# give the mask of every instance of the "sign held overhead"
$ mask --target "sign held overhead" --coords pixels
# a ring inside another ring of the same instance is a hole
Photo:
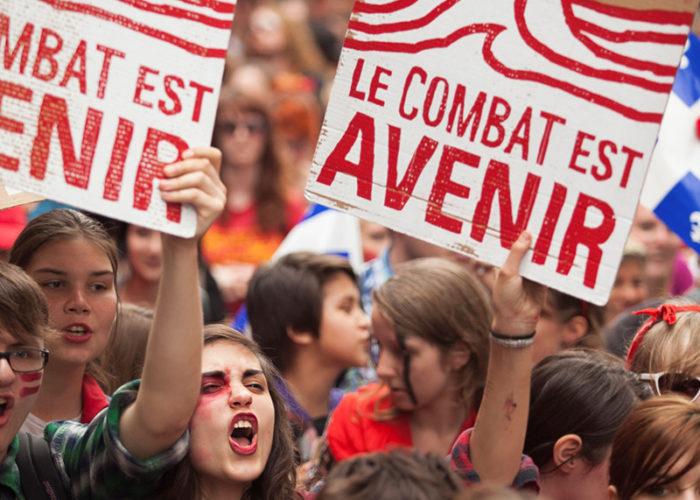
[[[604,305],[612,286],[666,103],[698,1],[558,0],[495,0],[488,2],[445,0],[402,0],[386,2],[356,1],[307,189],[308,198],[500,266],[517,235],[526,228],[534,235],[533,249],[522,271],[525,276],[562,291]]]
[[[123,220],[181,236],[194,235],[196,219],[192,208],[162,203],[155,187],[165,165],[177,160],[185,149],[210,143],[224,62],[235,5],[233,0],[153,2],[149,0],[34,0],[22,1],[0,0],[0,57],[3,61],[0,76],[0,178],[8,187],[40,194],[49,198]]]

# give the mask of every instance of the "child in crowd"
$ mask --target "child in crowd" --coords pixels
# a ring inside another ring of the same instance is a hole
[[[610,462],[610,500],[642,500],[656,498],[695,500],[700,498],[700,408],[686,399],[676,396],[664,396],[646,401],[637,407],[623,424],[614,440]]]
[[[614,318],[627,309],[644,301],[648,298],[648,286],[646,278],[646,256],[644,248],[632,240],[628,240],[623,255],[608,302],[605,307],[605,324],[610,324]]]
[[[251,280],[246,300],[253,337],[283,375],[279,385],[289,408],[301,461],[305,462],[313,456],[318,438],[323,432],[328,414],[337,404],[342,393],[333,387],[344,370],[350,367],[366,365],[369,358],[369,320],[362,309],[356,277],[348,261],[336,256],[300,252],[287,255],[272,264],[259,268]]]
[[[562,350],[575,347],[598,348],[602,345],[601,330],[604,319],[604,308],[549,288],[546,303],[536,328],[535,343],[533,349],[533,363],[536,364],[547,356],[554,354]]]
[[[46,213],[32,220],[24,229],[11,249],[9,262],[22,268],[38,283],[45,295],[49,306],[49,322],[52,332],[45,338],[47,347],[52,352],[52,362],[47,368],[38,398],[21,429],[41,437],[48,421],[72,419],[88,424],[109,403],[98,382],[104,382],[103,373],[96,361],[106,347],[116,315],[117,299],[115,279],[117,271],[117,252],[113,242],[100,223],[74,210],[58,209]]]
[[[462,488],[461,480],[450,469],[444,458],[435,455],[399,449],[388,452],[379,452],[362,455],[344,461],[336,466],[329,475],[326,483],[316,500],[392,500],[396,499],[409,500],[452,500]]]

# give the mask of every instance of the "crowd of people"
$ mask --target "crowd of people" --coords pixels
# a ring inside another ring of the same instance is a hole
[[[499,269],[368,222],[362,222],[364,268],[355,270],[343,257],[300,251],[271,260],[278,246],[308,208],[303,192],[353,0],[239,0],[211,147],[192,148],[165,169],[159,195],[167,202],[191,203],[197,213],[197,234],[187,240],[45,202],[0,210],[0,498],[319,499],[582,499],[700,498],[700,270],[694,254],[648,208],[638,207],[609,301],[603,308],[526,280],[517,272],[533,238],[522,232]],[[249,326],[243,334],[228,326],[244,305]]]

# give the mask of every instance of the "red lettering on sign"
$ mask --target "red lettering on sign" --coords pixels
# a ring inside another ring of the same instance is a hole
[[[357,181],[357,196],[371,200],[372,192],[374,157],[375,129],[373,118],[363,113],[357,112],[349,124],[347,129],[333,150],[328,156],[317,178],[317,182],[330,186],[333,182],[338,172],[355,177]],[[361,133],[360,152],[360,158],[358,163],[354,163],[347,160],[347,156],[354,145]]]
[[[17,134],[24,134],[24,124],[20,122],[2,114],[2,104],[5,97],[16,99],[27,102],[31,102],[33,94],[32,89],[10,82],[0,80],[0,128],[9,132]],[[17,171],[19,167],[19,159],[0,153],[0,167],[12,171]]]
[[[643,153],[639,152],[627,147],[628,146],[623,146],[621,151],[627,155],[627,157],[624,169],[622,179],[621,177],[620,187],[625,188],[627,187],[628,182],[631,171],[633,165],[635,160],[643,158]]]
[[[504,151],[510,155],[515,145],[519,145],[521,148],[521,156],[524,161],[528,161],[529,155],[530,125],[531,127],[532,107],[527,107],[520,120],[516,126],[511,136],[511,138],[507,146]]]
[[[538,152],[537,160],[537,164],[541,165],[544,163],[553,127],[555,123],[562,124],[562,125],[566,123],[565,119],[556,115],[541,110],[540,116],[546,120],[545,126]]]
[[[442,210],[445,198],[448,193],[465,199],[469,197],[470,189],[466,186],[454,182],[451,178],[455,163],[461,163],[473,168],[478,168],[480,160],[478,156],[457,148],[445,145],[443,151],[437,173],[435,178],[429,200],[425,218],[426,222],[454,233],[460,233],[463,225],[463,221],[444,214]]]
[[[573,151],[570,159],[569,168],[584,174],[588,171],[585,168],[577,164],[577,159],[580,157],[586,158],[590,156],[590,151],[583,149],[583,145],[584,141],[596,139],[594,135],[582,131],[578,131]]]
[[[14,46],[11,46],[10,37],[10,18],[0,12],[0,42],[5,39],[3,66],[5,70],[10,70],[19,53],[20,57],[19,68],[19,74],[24,74],[28,60],[30,49],[31,39],[34,29],[34,25],[28,22],[24,27]]]
[[[170,163],[159,160],[158,151],[161,142],[171,143],[177,150],[179,159],[184,151],[190,147],[182,138],[149,127],[140,162],[137,171],[134,189],[134,208],[145,211],[150,207],[153,188],[153,180],[163,178],[163,167]],[[166,218],[171,221],[179,223],[181,216],[181,205],[177,203],[167,203]]]
[[[584,286],[594,288],[596,284],[599,265],[602,258],[602,252],[601,245],[607,241],[615,227],[615,218],[613,209],[605,202],[582,193],[580,193],[562,243],[557,268],[558,273],[568,275],[573,264],[578,246],[583,245],[588,247],[588,252],[584,275]],[[587,212],[592,207],[596,209],[602,214],[602,222],[596,227],[585,226]]]
[[[174,115],[180,113],[182,109],[182,104],[179,96],[173,88],[173,83],[181,89],[184,89],[185,85],[182,78],[172,75],[167,75],[164,79],[164,85],[165,91],[171,103],[170,107],[168,107],[166,102],[162,98],[158,102],[158,106],[161,111],[162,112],[167,115]],[[199,109],[197,112],[197,122],[199,118]]]
[[[98,85],[97,96],[100,99],[104,99],[106,88],[108,82],[111,66],[112,57],[125,58],[125,53],[109,47],[98,44],[96,48],[98,51],[103,52],[103,58]]]
[[[446,79],[439,77],[431,80],[426,97],[426,100],[423,107],[423,120],[426,125],[433,127],[435,127],[440,124],[444,117],[449,90],[449,85]],[[442,96],[439,103],[436,116],[431,119],[430,112],[434,105],[435,95],[439,85],[442,87]]]
[[[55,57],[56,54],[61,51],[63,44],[63,40],[58,33],[46,28],[42,28],[41,34],[37,51],[32,71],[32,76],[40,80],[49,81],[55,77],[58,71],[58,63]],[[50,68],[47,72],[41,72],[41,66],[44,61],[48,62]],[[49,44],[49,40],[53,40],[53,44]]]
[[[120,116],[108,170],[106,175],[103,193],[103,198],[114,201],[118,201],[120,194],[123,175],[123,171],[126,159],[133,136],[134,127],[134,123]]]
[[[559,183],[554,183],[552,193],[549,198],[549,202],[533,252],[533,257],[532,262],[541,265],[545,264],[552,241],[553,236],[567,195],[567,188]]]
[[[201,114],[201,110],[205,94],[214,92],[213,88],[200,84],[192,80],[189,84],[190,87],[195,89],[196,93],[192,116],[192,121],[199,122]],[[167,76],[166,81],[167,83]]]
[[[417,66],[413,66],[409,72],[406,78],[399,108],[399,112],[400,116],[408,120],[412,120],[418,115],[418,110],[415,106],[409,111],[406,110],[406,103],[408,92],[414,78],[417,76],[423,84],[426,82],[427,74],[423,69]]]
[[[483,145],[494,148],[500,146],[504,140],[505,136],[505,129],[503,125],[510,115],[511,111],[511,106],[506,100],[498,96],[494,96],[490,107],[486,123],[483,130],[481,141]],[[496,130],[496,138],[490,138],[491,130]]]
[[[480,124],[483,111],[487,96],[485,92],[479,92],[466,117],[465,118],[464,113],[466,94],[466,86],[459,84],[456,89],[455,97],[449,115],[449,120],[446,131],[451,133],[459,112],[459,118],[457,124],[457,135],[464,138],[467,128],[471,125],[471,129],[469,137],[470,142],[474,142]]]
[[[422,138],[413,155],[400,183],[397,183],[398,158],[400,149],[401,135],[401,128],[389,125],[389,150],[387,182],[384,205],[395,210],[402,210],[413,192],[419,177],[428,162],[432,157],[438,145],[437,141],[426,136]]]
[[[77,78],[80,92],[85,95],[86,93],[86,55],[87,41],[81,40],[76,49],[73,56],[67,66],[63,78],[58,86],[66,87],[70,78]]]
[[[103,115],[101,111],[89,107],[83,129],[80,158],[76,158],[68,115],[67,103],[64,99],[45,93],[41,105],[37,127],[37,133],[32,146],[30,165],[30,176],[41,180],[45,177],[51,141],[54,129],[56,130],[61,150],[64,168],[64,176],[67,184],[84,189],[88,187],[96,144],[99,136]]]
[[[357,99],[363,101],[365,100],[365,93],[358,89],[359,82],[361,78],[363,69],[365,62],[364,58],[359,58],[356,64],[351,81],[351,86],[349,92],[349,96]]]
[[[149,91],[149,92],[155,90],[155,86],[145,82],[148,75],[158,75],[160,71],[144,66],[139,66],[138,75],[133,100],[134,103],[149,108],[153,108],[153,103],[142,100],[142,94],[144,90]]]
[[[495,160],[491,160],[487,168],[482,186],[482,193],[476,206],[470,237],[477,241],[482,242],[488,227],[494,197],[497,191],[500,217],[500,241],[503,248],[509,249],[517,237],[527,226],[537,195],[541,178],[531,173],[528,173],[518,209],[517,218],[513,220],[509,170],[509,165]]]
[[[379,90],[388,90],[388,84],[381,80],[383,75],[391,76],[392,72],[384,67],[377,66],[370,85],[369,93],[367,101],[380,106],[384,106],[385,102],[378,95]]]

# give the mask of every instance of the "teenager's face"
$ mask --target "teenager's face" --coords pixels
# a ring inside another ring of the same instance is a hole
[[[565,323],[559,320],[557,312],[549,304],[545,304],[537,323],[535,333],[533,348],[533,365],[538,363],[547,356],[555,354],[565,348],[563,342]]]
[[[646,273],[648,278],[652,280],[667,279],[672,272],[675,258],[681,243],[679,238],[661,221],[657,218],[651,210],[640,205],[635,215],[630,233],[630,238],[639,242],[645,247],[647,254],[647,260]]]
[[[345,368],[356,366],[365,366],[369,360],[369,319],[362,309],[359,290],[355,283],[345,273],[338,273],[327,281],[323,288],[323,300],[319,339],[319,347],[326,360],[340,367]]]
[[[700,464],[698,464],[679,479],[664,487],[652,487],[647,491],[641,492],[632,496],[632,500],[652,500],[656,499],[673,500],[700,500]],[[673,475],[683,469],[688,459],[679,461],[671,470],[669,474]],[[613,499],[618,497],[610,495]]]
[[[200,398],[190,424],[191,437],[190,456],[193,467],[203,481],[229,482],[247,484],[258,478],[265,468],[272,446],[275,418],[275,413],[267,381],[261,370],[260,362],[254,354],[244,347],[224,340],[205,346],[203,354],[203,369]]]
[[[42,372],[23,374],[17,374],[12,371],[7,360],[3,359],[0,363],[0,461],[4,460],[8,447],[30,411],[37,397],[42,378]],[[20,341],[0,325],[0,351],[4,352],[19,347],[43,347],[43,342],[37,338],[31,345]]]
[[[85,364],[95,359],[103,352],[108,340],[116,312],[117,300],[114,284],[114,273],[109,259],[103,250],[93,243],[83,238],[75,238],[49,243],[40,248],[31,259],[26,271],[43,289],[49,308],[49,321],[52,331],[45,341],[51,353],[52,364]]]
[[[405,347],[410,356],[409,378],[416,400],[415,404],[409,394],[404,375],[404,358],[392,322],[380,312],[379,308],[375,306],[372,312],[372,323],[373,335],[379,343],[380,349],[379,359],[377,365],[377,374],[381,381],[390,388],[392,400],[395,407],[403,411],[411,411],[421,408],[427,408],[435,404],[442,398],[454,399],[454,385],[453,376],[445,366],[445,357],[438,347],[419,337],[411,335],[405,338]]]
[[[126,241],[128,261],[132,273],[147,282],[158,282],[160,278],[162,270],[162,250],[160,232],[134,225],[129,225],[126,235]]]
[[[257,167],[263,155],[268,133],[268,126],[263,115],[253,112],[244,112],[240,113],[227,111],[225,107],[217,121],[217,142],[222,150],[224,165],[222,172],[222,179],[226,183],[226,177],[229,172],[226,166],[231,166],[239,168],[248,168]]]

